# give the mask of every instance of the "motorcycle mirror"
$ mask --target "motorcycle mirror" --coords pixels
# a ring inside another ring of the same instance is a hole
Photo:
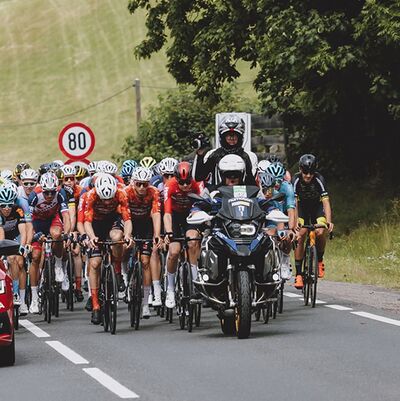
[[[289,221],[289,217],[277,209],[275,209],[266,215],[266,220],[270,220],[277,223],[286,223]]]
[[[188,224],[199,225],[200,225],[212,220],[214,217],[207,214],[207,213],[203,211],[199,211],[197,212],[191,213],[187,218],[186,220]]]

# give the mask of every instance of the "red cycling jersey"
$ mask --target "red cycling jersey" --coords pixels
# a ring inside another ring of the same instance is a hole
[[[160,213],[160,208],[159,191],[154,186],[148,186],[146,195],[143,197],[139,197],[136,192],[133,186],[129,184],[124,190],[128,198],[129,209],[130,209],[132,219],[143,219],[151,217],[155,213]]]
[[[77,222],[82,223],[83,225],[85,218],[85,213],[87,201],[88,191],[86,191],[81,194],[78,206],[77,218]]]
[[[123,190],[117,189],[115,196],[109,200],[104,200],[100,199],[96,192],[94,188],[88,192],[85,213],[85,222],[93,222],[93,220],[104,220],[110,217],[115,214],[120,214],[124,222],[131,219],[127,196]]]
[[[170,215],[173,211],[176,212],[181,213],[189,211],[192,205],[192,201],[188,198],[188,193],[194,193],[199,195],[204,187],[203,182],[198,182],[192,179],[190,186],[190,190],[186,192],[181,190],[179,186],[178,182],[174,176],[164,184],[164,213],[169,213]]]

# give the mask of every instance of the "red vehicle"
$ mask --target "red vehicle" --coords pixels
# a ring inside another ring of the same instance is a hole
[[[15,360],[15,351],[14,328],[13,314],[14,314],[13,296],[12,281],[11,277],[6,273],[6,269],[2,261],[0,259],[0,366],[10,366],[14,364]],[[7,255],[16,254],[19,245],[15,241],[3,240],[0,243],[0,255]]]

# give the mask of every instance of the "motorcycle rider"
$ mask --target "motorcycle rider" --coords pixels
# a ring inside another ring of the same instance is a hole
[[[245,123],[241,118],[234,114],[228,114],[221,122],[218,131],[221,147],[206,152],[205,141],[200,141],[200,146],[196,153],[193,166],[193,176],[196,181],[201,181],[206,180],[211,173],[210,184],[217,185],[221,182],[222,178],[219,173],[218,167],[218,163],[225,155],[236,155],[241,157],[244,162],[246,167],[246,171],[244,185],[256,185],[255,178],[257,163],[257,156],[252,152],[244,150],[242,146],[245,132]]]

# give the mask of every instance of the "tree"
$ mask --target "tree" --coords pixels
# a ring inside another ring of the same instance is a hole
[[[159,96],[158,105],[150,108],[147,113],[147,118],[139,125],[137,137],[127,137],[122,148],[122,154],[113,156],[115,160],[120,161],[130,158],[138,160],[145,156],[151,156],[159,160],[165,157],[174,157],[180,159],[191,151],[192,134],[202,132],[210,138],[214,136],[215,113],[230,111],[257,111],[255,103],[238,95],[234,87],[230,85],[223,88],[223,100],[216,105],[211,105],[205,100],[201,100],[194,95],[192,88],[181,86],[176,90],[170,90],[165,95]]]
[[[139,8],[147,9],[147,36],[134,51],[139,58],[147,57],[167,46],[168,68],[178,83],[189,83],[194,85],[197,96],[215,102],[221,100],[221,89],[224,83],[232,81],[240,75],[237,66],[240,59],[249,62],[258,72],[254,84],[262,101],[264,112],[270,115],[279,112],[292,132],[300,135],[309,149],[322,153],[326,150],[331,159],[349,161],[358,166],[366,157],[381,160],[391,160],[392,149],[400,143],[396,131],[399,127],[400,107],[398,89],[400,85],[400,3],[395,0],[338,0],[333,2],[286,0],[130,0],[129,9],[132,14]],[[362,143],[366,153],[354,151]],[[376,153],[377,138],[384,144]]]

